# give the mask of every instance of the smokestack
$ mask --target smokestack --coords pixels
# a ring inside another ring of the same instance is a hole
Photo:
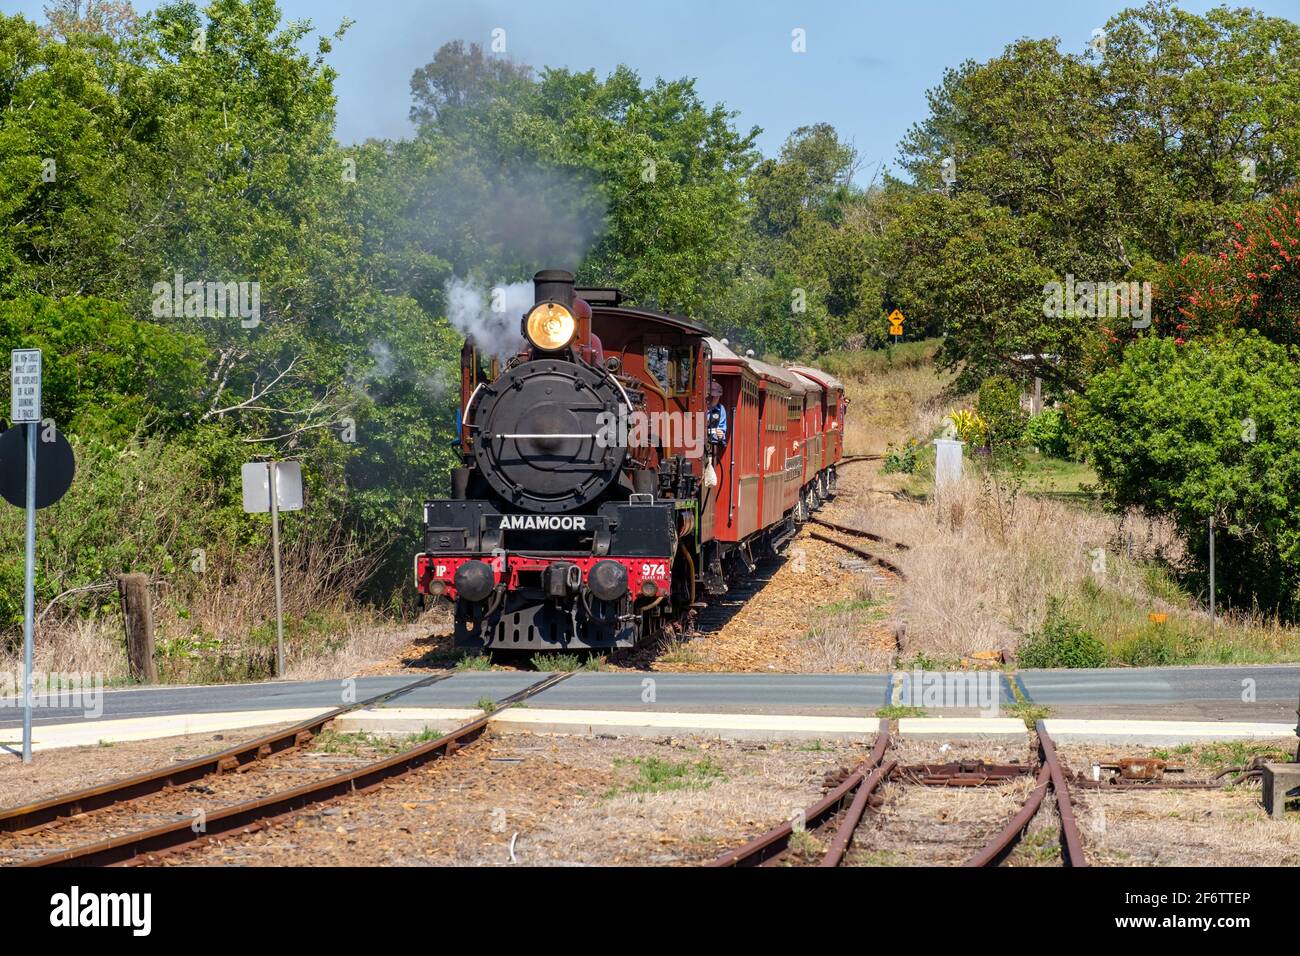
[[[536,273],[534,277],[535,303],[546,301],[555,301],[570,309],[573,305],[575,277],[573,273],[563,270],[543,270]]]

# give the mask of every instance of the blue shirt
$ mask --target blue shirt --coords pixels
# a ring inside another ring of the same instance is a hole
[[[721,444],[726,441],[728,426],[726,410],[722,403],[720,402],[708,408],[707,426],[709,433],[709,441]],[[714,432],[715,428],[721,432],[721,436],[715,436]]]

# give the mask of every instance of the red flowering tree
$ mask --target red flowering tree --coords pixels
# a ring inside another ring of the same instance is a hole
[[[1232,327],[1256,330],[1271,340],[1288,344],[1300,344],[1300,190],[1291,189],[1279,194],[1272,202],[1259,205],[1233,224],[1234,234],[1226,248],[1213,255],[1191,253],[1159,277],[1153,313],[1153,329],[1180,342]]]

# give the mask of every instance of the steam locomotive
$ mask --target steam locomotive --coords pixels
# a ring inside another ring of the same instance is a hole
[[[706,595],[724,595],[739,577],[752,572],[760,552],[781,554],[803,520],[834,494],[846,406],[843,384],[821,370],[798,366],[784,368],[737,355],[691,319],[629,306],[616,288],[576,288],[572,272],[545,269],[534,276],[534,306],[522,317],[523,348],[503,362],[468,338],[461,352],[461,411],[458,427],[462,464],[451,472],[451,498],[425,501],[423,547],[413,561],[416,586],[425,599],[453,601],[456,645],[494,650],[603,649],[633,646],[646,636],[689,626]],[[725,430],[716,411],[710,419],[710,388],[726,418]]]

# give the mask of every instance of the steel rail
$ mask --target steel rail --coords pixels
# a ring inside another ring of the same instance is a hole
[[[1050,768],[1044,764],[1038,774],[1034,786],[1021,808],[1012,818],[1005,828],[974,856],[962,865],[966,867],[983,867],[995,865],[1000,862],[1019,840],[1028,825],[1037,813],[1050,786]]]
[[[18,833],[45,827],[69,817],[99,810],[218,774],[237,771],[257,760],[301,746],[320,732],[327,723],[352,711],[381,704],[453,676],[445,673],[426,677],[412,683],[330,711],[324,714],[212,754],[160,769],[145,772],[98,786],[56,796],[32,803],[0,811],[0,832]]]
[[[1069,787],[1055,749],[1054,743],[1046,732],[1044,722],[1040,719],[1035,725],[1043,761],[1050,769],[1052,786],[1057,798],[1058,815],[1060,822],[1062,855],[1065,865],[1075,867],[1087,867],[1087,863],[1069,791]]]
[[[805,828],[815,830],[828,826],[845,807],[846,802],[855,802],[868,777],[880,764],[890,744],[889,721],[882,718],[872,752],[837,786],[803,812],[802,819]],[[723,854],[706,864],[711,867],[772,866],[789,854],[789,843],[794,831],[794,821],[786,821],[747,843]],[[869,796],[869,791],[861,795],[864,805]]]
[[[842,458],[837,462],[830,463],[835,466],[842,465],[851,464],[863,461],[879,461],[886,457],[882,454],[868,454],[864,455],[847,456]]]
[[[998,834],[972,858],[965,863],[965,867],[982,867],[996,865],[1011,851],[1039,810],[1049,788],[1055,793],[1060,823],[1060,844],[1063,865],[1071,867],[1087,867],[1087,862],[1073,809],[1068,785],[1052,740],[1046,731],[1042,721],[1038,721],[1036,726],[1041,764],[1033,787],[1021,808]]]
[[[906,580],[906,574],[902,568],[886,559],[849,544],[815,531],[810,531],[809,535],[812,539],[832,544],[886,569],[898,576],[900,580]]]
[[[197,827],[190,818],[44,856],[17,865],[21,867],[121,865],[137,861],[141,855],[177,851],[231,832],[255,829],[309,806],[353,793],[367,791],[387,781],[447,755],[478,739],[487,727],[493,713],[549,689],[570,676],[572,672],[551,675],[497,702],[492,711],[438,739],[399,754],[323,780],[207,812]]]
[[[897,765],[897,760],[892,758],[871,772],[857,789],[854,799],[829,845],[818,867],[838,867],[852,843],[854,835],[868,804],[869,797],[893,772]]]
[[[910,550],[910,545],[887,538],[865,530],[839,524],[817,517],[813,517],[809,519],[811,523],[817,524],[842,533],[864,537],[875,542],[885,544],[900,550]]]

